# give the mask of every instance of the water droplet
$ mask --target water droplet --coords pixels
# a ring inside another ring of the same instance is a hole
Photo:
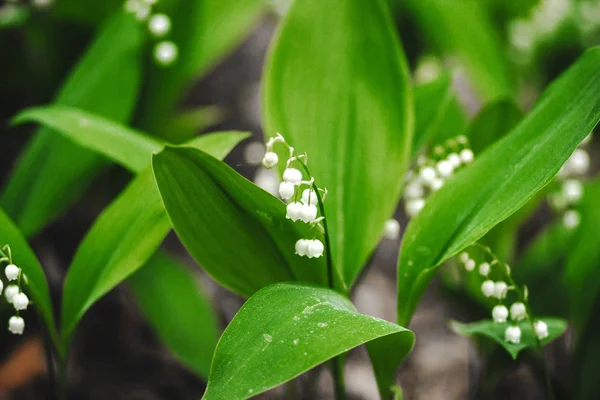
[[[265,341],[270,343],[271,341],[272,343],[272,336],[268,334],[264,333],[266,334],[263,334],[264,339]]]
[[[298,345],[299,341],[299,339],[294,339],[293,342],[294,345]]]
[[[253,389],[249,389],[248,392],[250,394],[254,393],[254,390]]]
[[[293,319],[295,321],[297,321],[301,319],[297,316],[294,316]]]
[[[309,354],[306,352],[302,353],[306,356]]]
[[[325,323],[321,322],[317,324],[317,326],[323,328],[327,326],[327,323]]]

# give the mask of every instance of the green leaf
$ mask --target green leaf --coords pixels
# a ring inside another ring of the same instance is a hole
[[[348,0],[342,1],[327,0],[323,1],[297,1],[293,3],[275,38],[265,71],[263,95],[265,130],[270,137],[279,131],[299,153],[307,152],[311,171],[318,185],[329,189],[325,210],[332,244],[333,261],[348,286],[353,283],[380,239],[385,221],[392,215],[398,203],[404,175],[410,155],[413,122],[411,89],[405,58],[386,4],[381,1]]]
[[[99,216],[79,247],[66,277],[63,292],[62,317],[62,331],[63,341],[67,347],[77,324],[87,310],[100,298],[137,270],[151,257],[171,228],[169,220],[165,212],[149,166],[148,169],[138,175],[128,186]]]
[[[414,137],[412,144],[412,154],[416,153],[429,141],[437,136],[437,132],[443,120],[450,103],[452,97],[449,74],[443,74],[437,80],[415,86],[414,91],[415,121]]]
[[[209,301],[203,293],[197,278],[190,273],[185,267],[164,253],[158,252],[138,271],[128,279],[128,283],[134,294],[141,310],[167,348],[171,350],[184,364],[204,378],[208,378],[213,354],[218,338],[218,328],[215,314]]]
[[[193,257],[215,280],[236,293],[247,296],[270,284],[283,281],[296,280],[327,284],[327,268],[323,257],[313,260],[295,255],[295,243],[299,238],[315,237],[308,225],[286,219],[286,205],[241,176],[225,164],[196,149],[168,147],[153,158],[154,175],[165,206],[175,230],[181,241]]]
[[[44,272],[36,256],[23,235],[1,208],[0,211],[0,247],[10,245],[13,261],[20,268],[27,278],[27,284],[23,287],[33,301],[36,310],[42,316],[54,345],[60,357],[65,353],[60,342],[56,327],[48,285]]]
[[[172,19],[172,31],[169,38],[178,46],[178,61],[167,69],[152,65],[145,94],[142,100],[140,122],[142,127],[151,132],[171,138],[169,131],[156,131],[164,125],[160,122],[171,117],[177,103],[193,80],[204,75],[222,58],[234,49],[250,31],[261,15],[265,5],[263,0],[174,0],[164,5],[164,10]]]
[[[501,138],[512,130],[518,123],[523,118],[523,114],[518,107],[512,100],[506,99],[500,99],[484,106],[471,123],[467,132],[471,148],[476,155],[484,150],[490,145]]]
[[[320,364],[361,344],[383,337],[389,337],[389,352],[397,352],[403,359],[413,346],[414,338],[412,332],[392,323],[358,313],[350,301],[332,290],[304,285],[283,283],[270,286],[258,292],[248,300],[228,326],[217,345],[206,392],[203,400],[230,400],[247,399],[283,383]]]
[[[516,359],[520,351],[529,348],[537,347],[538,343],[529,320],[524,320],[517,323],[521,330],[521,340],[519,344],[514,344],[510,343],[505,340],[505,329],[513,324],[509,323],[496,323],[492,320],[484,320],[464,325],[456,321],[450,321],[450,327],[457,333],[466,336],[480,335],[490,338],[499,344],[511,355],[513,359]],[[548,324],[548,337],[540,340],[541,344],[545,345],[563,334],[567,327],[567,323],[565,320],[556,318],[545,318],[538,318]]]
[[[418,23],[422,32],[439,50],[443,55],[457,57],[462,64],[466,67],[469,77],[475,85],[475,89],[481,97],[484,103],[499,98],[514,96],[515,84],[509,62],[503,51],[498,35],[493,29],[493,24],[483,4],[476,0],[461,1],[433,0],[424,1],[418,0],[403,0],[403,3]]]
[[[93,152],[83,149],[64,139],[55,137],[48,129],[41,129],[29,143],[21,155],[0,199],[0,203],[26,236],[33,235],[63,211],[82,194],[105,163],[104,159]],[[96,39],[64,84],[54,102],[59,104],[76,106],[102,115],[113,120],[121,122],[128,119],[135,105],[140,78],[141,49],[143,42],[142,28],[132,16],[120,12],[106,23]]]
[[[596,179],[593,183],[585,185],[583,201],[578,208],[581,216],[581,221],[570,242],[566,256],[566,263],[563,276],[563,281],[568,291],[570,302],[570,316],[576,329],[582,329],[587,324],[591,316],[592,309],[600,294],[600,278],[599,274],[600,258],[600,229],[600,209],[598,205],[600,198],[600,179]]]
[[[441,189],[429,198],[426,206],[410,223],[405,233],[398,268],[398,308],[399,322],[404,325],[410,320],[416,305],[439,265],[444,261],[480,238],[497,224],[507,218],[521,207],[552,179],[577,146],[594,127],[600,118],[600,99],[597,95],[600,88],[600,48],[588,51],[554,83],[545,92],[529,115],[511,132],[486,150],[468,167],[461,171]]]
[[[150,165],[152,154],[159,152],[164,148],[164,143],[147,135],[97,115],[74,108],[63,106],[51,106],[30,108],[22,112],[14,118],[13,123],[38,122],[82,146],[101,154],[125,167],[133,172],[140,172]],[[242,140],[250,135],[244,132],[231,131],[213,133],[197,137],[187,142],[188,146],[201,149],[218,158],[222,158],[226,155]]]

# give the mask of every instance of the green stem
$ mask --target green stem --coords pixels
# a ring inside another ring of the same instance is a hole
[[[68,367],[68,355],[66,352],[64,356],[60,361],[60,381],[59,400],[66,400],[68,393],[68,373],[67,375]]]

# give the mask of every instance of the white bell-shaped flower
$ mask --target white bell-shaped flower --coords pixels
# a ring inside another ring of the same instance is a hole
[[[7,303],[12,303],[15,296],[19,294],[20,290],[18,286],[14,285],[9,285],[5,288],[4,293]]]
[[[424,194],[424,189],[420,181],[421,180],[416,179],[411,181],[407,184],[405,188],[404,195],[406,198],[413,199],[417,198],[418,199],[422,198]]]
[[[17,280],[19,276],[20,272],[20,268],[13,264],[9,264],[5,269],[5,274],[8,280],[10,281]]]
[[[474,158],[474,154],[472,150],[466,148],[462,150],[459,155],[463,163],[467,164],[472,162]]]
[[[311,189],[305,189],[302,193],[302,199],[301,199],[303,204],[311,204],[316,205],[318,201],[318,199],[317,195],[315,191]]]
[[[470,272],[474,270],[476,265],[476,264],[475,260],[471,259],[469,259],[464,265],[466,271]]]
[[[162,41],[157,44],[154,49],[154,58],[160,65],[164,66],[168,66],[172,64],[176,60],[178,56],[178,47],[174,42],[170,41]]]
[[[319,240],[310,240],[308,244],[307,254],[309,258],[317,258],[322,256],[324,251],[324,247],[323,243]]]
[[[24,319],[18,316],[12,316],[9,320],[8,326],[8,330],[12,333],[18,335],[22,335],[25,327],[25,324]]]
[[[534,327],[535,333],[538,338],[539,339],[543,339],[547,338],[549,334],[548,329],[548,325],[544,322],[540,320],[534,322]]]
[[[445,178],[449,178],[453,173],[453,167],[451,163],[447,160],[441,160],[437,162],[436,167],[437,171],[441,177]]]
[[[568,161],[568,167],[571,172],[575,174],[581,175],[586,174],[588,170],[590,165],[590,159],[589,155],[587,151],[583,149],[576,149],[571,156]]]
[[[302,203],[298,202],[292,202],[287,205],[286,210],[286,218],[290,219],[295,222],[301,218],[304,205]]]
[[[505,297],[508,290],[508,286],[505,282],[501,281],[497,281],[499,282],[495,282],[494,293],[494,297],[499,298],[497,299],[502,299]]]
[[[425,204],[425,200],[423,199],[408,199],[405,203],[405,210],[406,214],[410,217],[414,217],[415,216],[421,211]]]
[[[430,187],[433,192],[438,191],[444,184],[444,180],[439,178],[436,178],[431,182]]]
[[[400,232],[400,225],[399,223],[396,219],[392,218],[386,221],[384,228],[384,236],[385,238],[390,240],[394,240],[398,239]]]
[[[581,199],[583,195],[584,190],[583,185],[580,180],[573,179],[569,179],[563,183],[562,189],[565,200],[569,203],[575,203]]]
[[[21,292],[14,296],[12,302],[14,307],[17,311],[26,310],[28,305],[29,305],[29,300],[27,296],[23,293]]]
[[[273,167],[278,164],[279,159],[277,154],[274,152],[270,151],[265,153],[262,160],[262,164],[265,168],[269,169]]]
[[[171,27],[171,20],[167,15],[163,14],[154,14],[150,19],[148,24],[149,32],[156,37],[162,37],[166,35],[170,31]]]
[[[419,172],[419,176],[424,183],[428,185],[432,183],[437,177],[437,175],[436,171],[433,167],[429,166],[424,166],[426,167],[421,168]]]
[[[505,340],[510,343],[515,344],[519,344],[521,339],[521,329],[517,326],[510,326],[506,328],[505,333]]]
[[[281,182],[279,186],[279,194],[282,199],[287,200],[291,198],[294,194],[295,190],[295,186],[293,183],[287,182]]]
[[[527,317],[527,313],[526,308],[524,303],[520,302],[516,302],[511,305],[510,310],[511,319],[517,321],[521,320]]]
[[[466,263],[470,258],[469,254],[466,252],[462,252],[459,256],[459,258],[461,262]]]
[[[283,176],[283,180],[286,182],[293,183],[291,184],[298,185],[302,180],[302,175],[301,171],[295,168],[286,168],[284,171]]]
[[[491,280],[487,280],[482,283],[481,290],[485,297],[491,297],[494,295],[495,291],[495,283]]]
[[[446,160],[452,165],[453,169],[455,169],[459,167],[462,163],[462,161],[459,155],[455,153],[452,153],[447,156]]]
[[[509,313],[508,309],[503,305],[496,305],[492,310],[492,315],[494,322],[498,323],[502,323],[506,322],[508,317]]]
[[[480,275],[484,276],[488,276],[490,272],[491,268],[490,264],[486,262],[485,262],[481,264],[480,263],[479,270]]]
[[[315,221],[317,217],[318,210],[316,206],[317,205],[311,204],[309,205],[302,205],[300,216],[301,220],[306,223],[311,223]]]
[[[295,247],[295,251],[297,255],[302,256],[306,256],[308,253],[308,248],[309,240],[305,239],[301,239],[296,242]]]
[[[564,213],[563,218],[563,225],[568,229],[573,229],[577,227],[580,223],[581,219],[579,212],[576,210],[568,210]]]

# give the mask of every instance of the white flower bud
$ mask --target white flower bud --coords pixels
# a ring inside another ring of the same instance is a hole
[[[283,175],[283,179],[285,182],[289,182],[295,185],[299,185],[302,180],[302,172],[295,168],[286,168],[284,171]]]
[[[317,195],[315,191],[311,189],[305,189],[302,194],[302,203],[304,204],[308,204],[315,205],[318,203],[318,199]]]
[[[286,210],[286,218],[291,220],[295,222],[301,218],[302,214],[303,207],[304,207],[302,203],[296,202],[292,202],[287,205]]]
[[[7,303],[12,303],[14,298],[20,291],[19,287],[15,285],[9,285],[5,288],[4,293]]]
[[[265,168],[269,169],[277,165],[279,160],[277,154],[274,152],[266,152],[262,160],[262,164]]]
[[[518,344],[520,343],[521,335],[521,329],[517,326],[510,326],[506,328],[505,333],[505,340],[510,343],[514,344]]]
[[[425,205],[425,201],[422,199],[410,199],[405,202],[405,211],[406,213],[409,217],[413,217],[417,215]]]
[[[473,154],[472,150],[468,149],[463,149],[460,153],[460,157],[463,163],[467,164],[472,162],[474,158],[474,154]]]
[[[468,141],[467,137],[463,135],[460,135],[456,137],[456,141],[461,144],[465,145]]]
[[[511,319],[517,321],[521,320],[527,317],[527,312],[524,303],[520,302],[516,302],[511,305],[510,310]]]
[[[497,281],[499,282],[495,282],[494,293],[494,297],[499,298],[497,299],[502,299],[506,296],[508,289],[508,287],[506,283],[502,281]]]
[[[476,265],[476,264],[475,260],[471,259],[470,259],[465,262],[465,267],[466,271],[470,272],[474,270]]]
[[[569,170],[576,174],[582,175],[588,172],[590,164],[590,159],[589,155],[587,151],[583,149],[576,149],[571,156],[567,162]]]
[[[20,270],[17,266],[13,264],[9,264],[5,269],[5,274],[8,280],[10,281],[17,280],[19,276]]]
[[[574,203],[580,200],[583,195],[583,191],[584,191],[582,183],[579,180],[571,179],[564,182],[562,189],[564,196],[565,200],[569,203]]]
[[[573,229],[577,227],[580,223],[581,218],[579,212],[575,210],[567,210],[563,216],[563,222],[564,226],[568,229]]]
[[[301,220],[306,223],[311,223],[315,221],[317,217],[317,213],[318,211],[316,205],[312,204],[308,205],[302,205],[300,216]]]
[[[496,305],[492,310],[492,315],[494,322],[499,323],[503,323],[507,321],[508,316],[509,312],[507,308],[503,305]]]
[[[26,310],[28,305],[29,305],[29,300],[27,296],[25,294],[21,292],[13,297],[12,304],[13,302],[14,307],[17,311]]]
[[[495,291],[495,286],[494,282],[490,280],[487,280],[482,283],[481,289],[485,297],[490,297],[494,295]]]
[[[254,178],[254,182],[256,185],[274,196],[277,195],[280,182],[279,183],[279,178],[275,170],[262,168],[259,168]]]
[[[295,247],[295,251],[297,255],[302,256],[306,256],[308,253],[308,248],[309,240],[305,239],[301,239],[296,242]]]
[[[282,199],[287,200],[291,198],[294,194],[295,190],[295,185],[289,182],[281,182],[279,186],[279,194]]]
[[[490,264],[486,262],[485,262],[481,264],[480,263],[479,270],[480,275],[485,276],[489,275],[491,268]]]
[[[438,177],[434,168],[429,166],[424,166],[426,167],[421,168],[419,174],[420,177],[424,183],[429,184],[430,184]]]
[[[154,14],[150,19],[148,24],[149,30],[154,37],[162,37],[166,35],[170,31],[171,27],[171,20],[167,15],[163,14]]]
[[[154,49],[154,58],[160,65],[164,66],[168,66],[172,64],[177,58],[178,54],[178,48],[174,42],[168,41],[162,41],[157,44]]]
[[[384,231],[384,236],[385,238],[390,240],[394,240],[398,239],[400,232],[400,226],[399,222],[395,219],[391,218],[391,219],[387,220],[385,224]]]
[[[452,153],[448,155],[446,159],[452,165],[453,169],[455,169],[459,167],[462,163],[462,161],[459,155],[455,153]]]
[[[535,333],[538,338],[539,339],[543,339],[547,338],[549,334],[548,329],[548,327],[546,323],[540,320],[534,322],[534,327]]]
[[[469,254],[466,252],[462,252],[459,256],[459,258],[461,262],[466,263],[470,258]]]
[[[436,178],[430,183],[430,187],[432,191],[436,191],[440,189],[444,184],[444,182],[442,179]]]
[[[307,254],[309,258],[317,258],[322,256],[323,255],[324,247],[323,243],[319,240],[310,240],[308,244]]]
[[[423,186],[422,186],[421,182],[417,179],[416,179],[407,184],[407,185],[405,189],[404,194],[406,198],[414,199],[415,198],[422,198],[424,194]]]
[[[438,162],[437,161],[436,168],[439,175],[445,178],[446,178],[450,177],[453,173],[453,169],[452,165],[449,161],[445,160],[442,160]]]
[[[18,316],[12,316],[9,320],[8,326],[8,330],[12,333],[18,335],[22,335],[25,327],[25,324],[24,319]]]

